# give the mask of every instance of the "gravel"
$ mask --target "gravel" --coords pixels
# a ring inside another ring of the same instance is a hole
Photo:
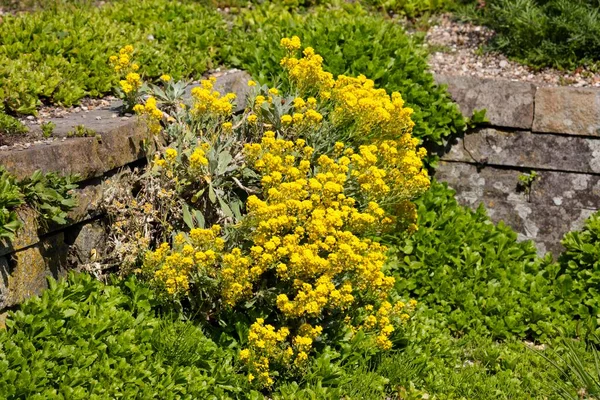
[[[567,72],[549,68],[536,71],[526,66],[510,60],[502,54],[484,52],[480,50],[494,37],[494,32],[488,28],[471,24],[454,21],[448,14],[440,17],[428,31],[426,35],[426,43],[431,49],[429,60],[432,72],[437,74],[454,75],[466,75],[484,78],[499,78],[520,81],[531,82],[539,86],[600,87],[600,73],[595,73],[582,68],[572,72]]]
[[[63,118],[71,114],[88,112],[95,109],[105,107],[110,107],[112,102],[117,99],[113,96],[108,96],[100,99],[88,98],[84,98],[81,100],[79,105],[70,107],[65,107],[54,105],[44,105],[38,109],[38,113],[37,116],[28,116],[20,118],[21,122],[28,126],[40,125],[50,119],[57,118]]]

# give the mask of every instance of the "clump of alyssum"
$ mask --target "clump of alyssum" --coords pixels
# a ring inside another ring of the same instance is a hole
[[[276,371],[301,372],[318,346],[329,344],[341,334],[362,331],[383,351],[392,348],[392,336],[409,318],[414,305],[392,300],[391,290],[396,280],[385,273],[386,247],[373,239],[389,232],[416,229],[416,209],[411,201],[429,187],[429,178],[421,162],[426,153],[412,136],[411,109],[405,107],[399,93],[389,95],[363,76],[356,78],[341,76],[336,79],[322,68],[323,59],[308,47],[300,60],[293,55],[302,47],[298,37],[281,40],[289,54],[281,61],[300,96],[286,103],[277,89],[261,90],[248,106],[245,129],[255,134],[264,132],[260,142],[245,144],[243,159],[259,178],[259,189],[246,199],[246,214],[238,225],[228,227],[228,235],[219,236],[220,228],[194,229],[188,235],[177,235],[172,246],[165,244],[147,254],[143,272],[171,298],[193,296],[198,289],[214,308],[207,316],[233,312],[247,313],[250,306],[254,315],[262,315],[249,326],[247,346],[239,353],[249,372],[248,379],[263,388],[272,385]],[[230,112],[230,100],[215,93],[209,81],[193,93],[195,103],[194,114]],[[202,170],[207,148],[197,154],[197,167]],[[319,137],[310,134],[331,127],[330,136]],[[341,133],[347,140],[326,141]],[[311,147],[310,142],[320,140],[319,146]]]
[[[316,340],[326,340],[327,330],[339,323],[351,330],[362,329],[374,332],[377,344],[383,349],[391,348],[390,336],[402,319],[402,307],[388,305],[388,297],[395,280],[383,272],[387,249],[370,238],[393,227],[395,217],[387,214],[375,200],[381,196],[371,188],[358,188],[362,195],[373,199],[364,206],[348,195],[354,172],[360,172],[365,168],[344,155],[334,158],[322,154],[314,164],[311,160],[314,150],[301,139],[294,142],[276,138],[274,132],[266,132],[260,143],[248,144],[245,149],[247,160],[261,176],[262,199],[254,195],[247,199],[248,213],[241,226],[251,243],[245,248],[221,241],[207,254],[206,249],[218,239],[207,233],[204,241],[192,239],[169,248],[164,246],[148,254],[145,267],[170,295],[187,294],[190,279],[201,270],[218,278],[220,300],[225,308],[235,308],[247,301],[256,302],[260,296],[256,289],[267,284],[273,303],[264,305],[271,310],[273,319],[281,322],[278,327],[257,320],[250,330],[249,343],[243,354],[253,379],[263,386],[271,385],[270,366],[292,363],[298,369],[303,368]],[[392,192],[401,181],[385,181]],[[231,250],[221,252],[222,243]],[[375,164],[380,157],[373,155]]]
[[[118,55],[114,55],[109,58],[109,61],[115,72],[120,79],[117,93],[123,100],[128,110],[131,110],[138,101],[141,95],[140,91],[142,87],[143,83],[142,79],[139,73],[140,66],[133,59],[134,48],[130,45],[121,48]]]

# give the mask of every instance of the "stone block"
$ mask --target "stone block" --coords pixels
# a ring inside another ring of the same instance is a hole
[[[236,106],[233,112],[239,112],[245,109],[247,97],[250,92],[250,88],[246,83],[253,78],[245,71],[234,70],[232,71],[228,71],[224,74],[216,77],[215,90],[219,91],[221,94],[230,93],[236,93]]]
[[[534,98],[536,90],[535,86],[529,83],[508,81],[509,80],[488,79],[466,76],[458,76],[436,75],[435,78],[438,83],[447,85],[452,99],[458,104],[461,111],[466,117],[470,117],[476,109],[487,109],[487,117],[494,126],[524,129],[530,129],[533,123],[534,109]]]
[[[452,143],[447,153],[441,156],[442,160],[451,161],[458,161],[476,164],[486,164],[498,166],[553,170],[567,172],[594,173],[600,173],[600,139],[568,136],[534,134],[526,131],[506,131],[490,128],[485,128],[466,135]]]
[[[64,276],[66,272],[67,260],[67,247],[64,242],[64,235],[60,233],[53,236],[46,238],[36,245],[12,254],[2,273],[2,291],[3,295],[0,301],[0,310],[20,303],[32,295],[37,295],[47,288],[47,276],[58,278]]]
[[[475,165],[459,162],[448,162],[442,161],[436,170],[435,175],[436,179],[449,183],[460,195],[467,204],[474,204],[484,197],[510,202],[528,202],[540,207],[547,205],[559,206],[569,209],[588,209],[593,210],[600,209],[600,176],[596,175],[553,171],[536,171],[538,177],[533,183],[528,194],[519,184],[519,176],[525,172],[516,169],[496,168],[490,166],[478,169]]]
[[[548,251],[557,256],[562,250],[561,240],[566,233],[573,230],[581,229],[586,219],[600,207],[600,177],[596,175],[585,175],[581,174],[549,171],[538,171],[539,179],[533,183],[530,195],[518,188],[518,178],[522,171],[489,167],[478,169],[475,165],[458,162],[441,162],[436,172],[435,178],[445,182],[457,192],[457,200],[463,205],[475,209],[483,202],[492,221],[496,223],[503,221],[517,232],[520,240],[533,240],[541,256]]]
[[[600,136],[600,89],[594,88],[552,87],[542,87],[537,90],[535,97],[535,113],[532,131],[541,132],[590,136]]]
[[[55,141],[48,144],[39,144],[33,145],[26,149],[17,149],[0,151],[0,163],[9,171],[19,178],[25,178],[37,170],[45,172],[57,172],[65,175],[72,174],[79,174],[82,180],[99,177],[106,172],[136,161],[145,156],[145,145],[149,138],[148,133],[144,125],[134,118],[133,120],[119,121],[114,124],[104,124],[106,130],[95,125],[101,135],[101,141],[98,137],[74,138],[63,141]]]
[[[86,224],[70,227],[65,233],[65,241],[70,245],[69,254],[69,265],[87,264],[91,261],[91,256],[93,249],[99,255],[104,254],[107,246],[107,233],[105,228],[101,221],[97,220]]]

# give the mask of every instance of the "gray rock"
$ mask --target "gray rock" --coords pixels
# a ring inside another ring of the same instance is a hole
[[[447,84],[449,92],[454,101],[458,104],[463,115],[470,117],[475,109],[487,109],[487,117],[494,126],[526,129],[530,129],[533,123],[535,86],[529,83],[514,82],[506,80],[488,79],[466,76],[456,76],[436,75],[435,79],[440,84]]]
[[[517,232],[520,240],[533,240],[541,255],[547,251],[557,255],[562,251],[561,240],[567,232],[582,228],[584,221],[600,206],[600,176],[550,171],[538,171],[539,179],[534,181],[529,194],[519,187],[518,180],[521,170],[487,167],[478,169],[475,165],[458,162],[441,162],[436,172],[436,179],[446,182],[457,191],[457,199],[463,205],[476,209],[481,203],[485,204],[489,217],[496,223],[503,221]]]
[[[3,295],[0,304],[0,310],[18,304],[33,295],[40,294],[47,286],[47,277],[51,276],[55,278],[63,277],[66,273],[66,260],[67,250],[64,240],[64,235],[60,233],[44,239],[36,245],[15,253],[11,257],[11,261],[4,266],[0,267],[5,269],[0,272],[3,276],[1,281]]]
[[[600,89],[594,88],[550,87],[538,88],[535,98],[535,115],[532,131],[539,132],[560,133],[565,134],[591,136],[600,136]]]
[[[500,166],[551,170],[569,172],[594,173],[600,173],[600,139],[542,134],[536,134],[525,131],[506,131],[490,128],[486,128],[467,135],[453,143],[448,152],[442,156],[442,160],[451,161],[458,161],[476,164],[486,164]]]
[[[69,265],[85,264],[95,260],[91,259],[93,250],[99,255],[104,254],[106,249],[107,237],[106,229],[100,221],[95,221],[87,224],[69,228],[65,236],[65,240],[70,244]]]

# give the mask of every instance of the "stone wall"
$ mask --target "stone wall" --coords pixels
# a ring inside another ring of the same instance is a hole
[[[0,151],[0,163],[10,172],[20,178],[27,177],[36,170],[66,174],[79,174],[81,178],[77,192],[79,206],[70,212],[68,225],[40,226],[33,210],[25,207],[17,211],[24,223],[13,242],[0,244],[0,326],[2,321],[3,310],[14,306],[33,294],[38,294],[47,286],[46,277],[50,276],[57,277],[63,275],[72,266],[89,261],[92,249],[101,249],[106,240],[102,217],[98,209],[104,182],[120,170],[145,162],[146,150],[153,143],[145,126],[135,117],[121,117],[117,115],[118,101],[110,106],[51,120],[57,125],[54,134],[58,139],[45,143],[18,145]],[[217,77],[215,88],[222,92],[235,92],[238,98],[238,111],[244,107],[249,75],[241,71],[228,71]],[[82,124],[96,132],[99,136],[84,138],[66,138],[67,132]]]
[[[454,188],[461,203],[474,208],[483,203],[494,223],[502,220],[517,231],[520,239],[530,239],[535,242],[540,254],[550,251],[557,255],[561,250],[560,239],[569,231],[582,228],[584,220],[600,207],[600,88],[537,87],[528,83],[460,76],[437,76],[436,81],[447,85],[451,95],[467,117],[476,109],[486,109],[490,124],[449,143],[442,153],[440,166],[436,172],[436,178]],[[540,177],[533,182],[529,192],[519,185],[519,175],[535,171]]]

